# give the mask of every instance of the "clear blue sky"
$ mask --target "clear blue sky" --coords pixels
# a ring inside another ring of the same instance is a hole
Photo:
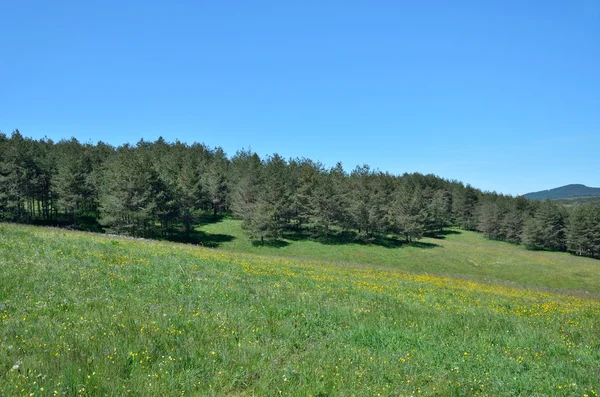
[[[46,1],[8,0],[0,2],[0,131],[7,133],[18,127],[24,136],[104,141],[115,145],[160,137],[223,147],[229,154],[248,146],[261,155],[277,152],[286,157],[309,157],[331,165],[341,160],[347,170],[363,163],[395,173],[419,171],[466,182],[480,188],[516,195],[576,182],[600,187],[600,0],[520,1],[274,1],[212,2],[202,1]]]

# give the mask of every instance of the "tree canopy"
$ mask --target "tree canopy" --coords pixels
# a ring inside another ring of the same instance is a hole
[[[186,240],[205,217],[216,217],[226,214],[239,218],[249,238],[259,243],[299,233],[325,241],[335,236],[366,241],[387,237],[410,243],[427,235],[437,236],[450,226],[479,231],[489,238],[523,245],[531,249],[569,251],[577,255],[600,258],[600,205],[593,202],[568,207],[552,201],[536,201],[479,190],[461,182],[418,173],[394,175],[361,165],[348,172],[339,163],[329,168],[311,159],[286,159],[277,154],[261,158],[251,150],[241,150],[229,158],[221,148],[210,148],[202,144],[168,143],[161,138],[154,142],[141,141],[134,145],[111,146],[103,143],[81,143],[74,138],[57,142],[47,139],[36,140],[24,137],[17,130],[9,136],[0,133],[0,220],[19,222],[54,224],[145,237],[167,237],[180,232]]]

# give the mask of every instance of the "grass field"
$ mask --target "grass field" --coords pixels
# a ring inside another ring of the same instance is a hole
[[[525,251],[513,246],[486,241],[474,233],[448,234],[445,239],[423,241],[437,246],[388,248],[368,245],[332,246],[302,240],[279,247],[255,247],[234,235],[235,221],[227,221],[206,226],[203,230],[234,237],[219,239],[221,248],[269,255],[209,249],[173,243],[122,239],[62,230],[0,224],[0,395],[287,395],[310,396],[369,395],[551,395],[596,396],[600,386],[600,303],[593,294],[576,296],[479,280],[484,277],[540,286],[599,292],[597,262],[560,254]],[[442,277],[422,272],[462,275],[473,280]]]
[[[275,246],[254,246],[244,234],[239,221],[228,219],[219,222],[207,224],[199,229],[208,236],[213,236],[207,240],[220,248],[232,251],[306,259],[323,260],[346,263],[383,265],[414,272],[454,276],[472,279],[514,283],[542,287],[600,293],[600,261],[588,258],[578,257],[565,253],[530,251],[521,246],[489,240],[479,233],[452,229],[440,238],[424,238],[414,245],[399,246],[395,244],[379,245],[323,243],[304,239],[298,240],[284,240]]]

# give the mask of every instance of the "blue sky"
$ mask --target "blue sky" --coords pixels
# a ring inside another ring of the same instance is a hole
[[[341,160],[347,170],[364,163],[391,173],[421,172],[464,181],[480,188],[516,195],[576,182],[600,187],[600,0],[540,1],[299,1],[208,2],[200,1],[7,1],[0,2],[0,132],[9,133],[17,127],[24,136],[104,141],[115,145],[160,137],[223,147],[229,155],[249,146],[261,155],[277,152],[285,157],[308,157],[332,165]]]

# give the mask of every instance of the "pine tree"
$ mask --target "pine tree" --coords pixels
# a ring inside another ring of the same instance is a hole
[[[394,206],[394,223],[396,233],[403,236],[407,242],[422,238],[425,231],[425,222],[427,215],[425,206],[423,202],[423,197],[421,187],[417,185],[412,181],[408,180],[403,180],[397,190]]]
[[[532,249],[544,249],[561,251],[566,249],[566,234],[565,221],[566,215],[563,208],[547,200],[539,204],[534,217],[530,217],[524,224],[522,238],[523,244]]]
[[[319,182],[320,176],[324,172],[322,164],[308,159],[303,159],[298,162],[298,177],[297,188],[292,194],[290,198],[291,202],[291,207],[296,222],[295,227],[297,231],[304,225],[309,226],[313,223],[312,216],[315,211],[313,207],[314,204],[315,190]]]
[[[264,189],[263,182],[263,169],[262,162],[257,154],[248,151],[241,151],[236,154],[232,160],[232,169],[235,173],[233,194],[232,199],[232,207],[234,215],[242,220],[242,227],[251,239],[259,239],[263,242],[265,237],[271,237],[271,219],[266,202],[261,202]]]
[[[503,197],[495,195],[490,195],[482,201],[480,201],[477,208],[478,230],[491,239],[502,240],[505,238],[503,225],[506,211],[503,204]]]
[[[392,215],[393,209],[393,204],[396,194],[396,179],[387,173],[376,172],[372,175],[371,184],[371,199],[368,213],[372,231],[380,235],[384,235],[393,231],[394,220]]]
[[[178,198],[177,202],[179,219],[183,225],[186,240],[190,241],[191,231],[198,221],[202,203],[201,177],[199,168],[196,159],[189,150],[182,153],[180,169],[177,174],[176,187],[176,195]]]
[[[581,205],[575,207],[572,212],[567,230],[567,246],[568,250],[578,255],[593,257],[600,257],[600,206],[596,205]]]
[[[262,185],[253,208],[252,218],[249,229],[254,237],[260,237],[261,243],[266,238],[279,238],[283,229],[285,221],[285,214],[288,210],[290,201],[286,187],[285,181],[287,168],[285,160],[280,156],[276,154],[266,159],[262,171],[261,179]]]
[[[69,141],[61,141],[56,146],[56,153],[58,158],[56,174],[53,181],[54,191],[57,197],[56,203],[60,209],[70,220],[72,224],[77,224],[77,216],[81,210],[84,202],[88,196],[87,185],[87,177],[91,170],[89,163],[85,161],[84,154],[84,147],[74,138]]]
[[[516,244],[520,244],[525,219],[532,214],[530,201],[521,196],[508,200],[506,213],[502,222],[502,228],[505,241]]]
[[[202,176],[203,180],[202,184],[213,211],[213,216],[217,216],[218,212],[226,207],[226,199],[228,195],[227,175],[228,161],[224,152],[221,148],[217,148],[212,154],[210,163],[207,166],[205,172]]]
[[[32,191],[31,186],[31,178],[34,173],[30,154],[28,141],[24,139],[17,129],[12,135],[10,140],[3,149],[3,157],[0,161],[0,201],[1,205],[4,209],[5,219],[13,221],[26,222],[31,219],[30,212],[27,207],[29,197],[28,193]]]
[[[5,134],[0,132],[0,220],[10,219],[11,216],[8,203],[8,186],[6,177],[4,174],[8,168],[7,160],[8,156],[8,149],[10,142],[8,138]]]
[[[475,230],[477,221],[476,218],[476,206],[479,199],[477,191],[469,185],[465,187],[458,185],[453,192],[453,198],[452,202],[453,206],[453,215],[457,225],[466,230]]]
[[[555,204],[548,200],[547,200],[541,204],[536,213],[536,216],[539,220],[542,226],[542,234],[544,242],[544,248],[551,250],[562,251],[566,249],[566,214],[563,207]]]
[[[339,218],[339,210],[336,193],[331,174],[327,172],[321,172],[317,174],[315,183],[310,198],[310,215],[318,231],[322,233],[325,241],[327,241],[330,234],[332,225],[334,225]]]
[[[524,224],[521,239],[522,243],[529,249],[543,249],[546,245],[545,240],[543,234],[543,227],[539,219],[532,216],[527,218]]]
[[[441,189],[435,191],[428,207],[428,213],[431,220],[431,230],[433,233],[440,232],[450,224],[452,215],[452,195],[447,189]]]
[[[358,166],[351,172],[349,181],[351,194],[349,198],[349,213],[353,228],[357,229],[359,234],[368,236],[372,235],[374,223],[372,207],[373,203],[372,188],[372,184],[373,174],[368,165]]]
[[[101,221],[110,231],[137,236],[153,236],[159,214],[164,210],[164,206],[168,199],[162,191],[166,186],[160,181],[157,171],[153,168],[150,152],[146,150],[146,143],[140,142],[135,149],[127,145],[118,149],[116,154],[110,160],[107,165],[100,199],[102,216]]]
[[[524,217],[524,213],[515,208],[513,208],[506,213],[502,222],[501,226],[503,233],[505,241],[515,244],[519,244],[521,241],[522,232],[523,232]]]

